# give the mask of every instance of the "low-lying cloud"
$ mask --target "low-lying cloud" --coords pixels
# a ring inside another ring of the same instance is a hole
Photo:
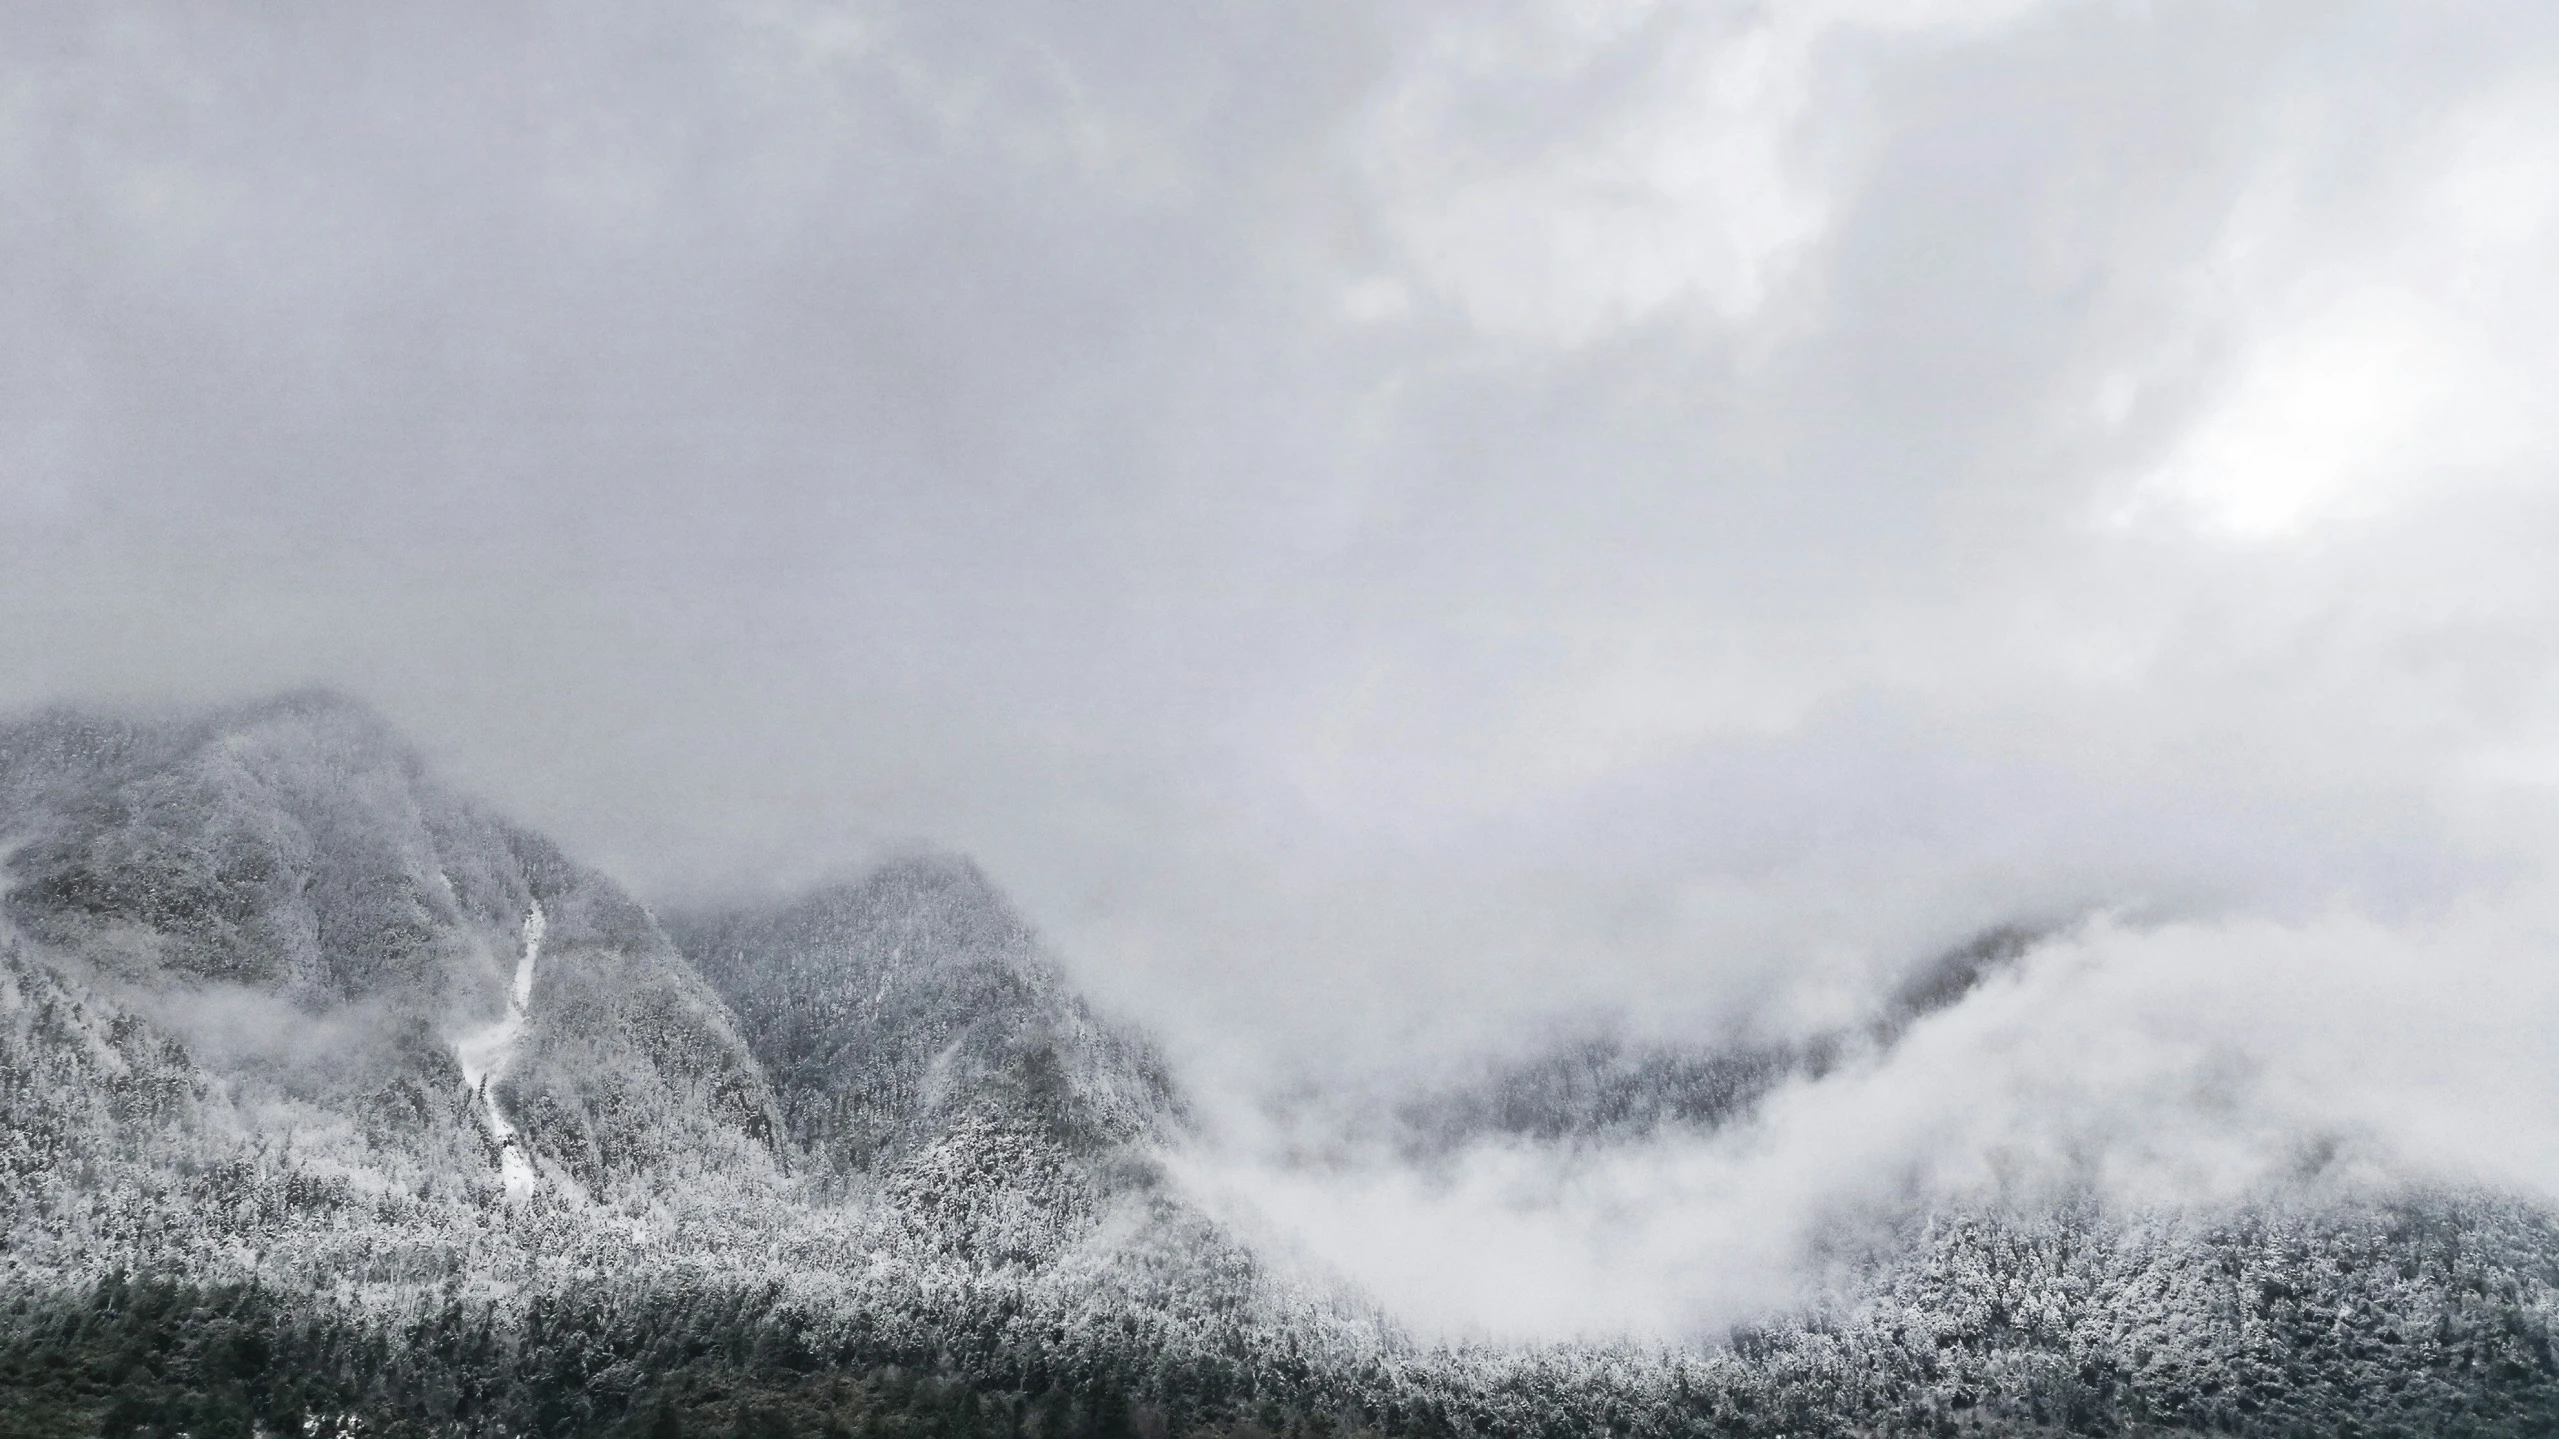
[[[1800,1303],[1817,1291],[1822,1252],[1887,1217],[2095,1200],[2121,1215],[2212,1215],[2242,1204],[2319,1205],[2449,1188],[2559,1200],[2559,1069],[2543,1041],[2559,1023],[2559,980],[2546,962],[2559,909],[2540,891],[2398,927],[2343,912],[2289,924],[2250,920],[2146,927],[2106,918],[2045,942],[1950,1009],[1917,1021],[1891,1046],[1778,1088],[1751,1118],[1710,1134],[1671,1129],[1615,1146],[1488,1141],[1432,1165],[1404,1163],[1382,1150],[1294,1160],[1245,1130],[1191,1156],[1184,1178],[1241,1217],[1293,1237],[1309,1264],[1351,1282],[1424,1332],[1516,1340],[1602,1337],[1693,1338]]]

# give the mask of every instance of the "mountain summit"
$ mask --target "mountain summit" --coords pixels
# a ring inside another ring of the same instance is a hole
[[[679,944],[733,1009],[778,1093],[792,1138],[833,1164],[859,1170],[899,1154],[972,1113],[1021,1124],[1082,1152],[1167,1134],[1179,1111],[1161,1059],[1141,1037],[1097,1018],[1021,918],[970,860],[922,853],[891,860],[856,882],[832,886],[771,910],[738,909],[670,921]]]
[[[543,1183],[599,1194],[622,1185],[658,1186],[704,1166],[762,1165],[777,1124],[770,1091],[725,1008],[629,895],[548,843],[444,790],[377,716],[342,696],[316,692],[185,719],[117,719],[56,712],[0,730],[0,808],[11,843],[6,914],[28,950],[59,965],[103,1004],[170,1033],[237,1107],[297,1106],[327,1117],[347,1165],[428,1186],[494,1176],[519,1195]]]

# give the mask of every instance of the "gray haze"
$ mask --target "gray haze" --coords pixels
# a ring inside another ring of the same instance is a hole
[[[11,1],[0,69],[0,704],[199,701],[321,681],[374,702],[462,784],[663,904],[792,887],[917,840],[976,854],[1106,999],[1158,1025],[1191,1073],[1239,1075],[1463,1045],[1542,1013],[1623,1009],[1650,1025],[1815,1025],[1857,1013],[1885,975],[1987,924],[2114,916],[2070,951],[2119,964],[2068,1013],[2217,1025],[2174,1042],[2281,1056],[2342,1025],[2248,976],[2249,933],[2286,955],[2338,931],[2332,1004],[2372,1019],[2461,968],[2465,995],[2536,995],[2559,810],[2559,413],[2559,13],[2546,6],[1831,0],[1778,4],[464,4],[412,8]],[[2533,1041],[2528,1006],[2440,1052]],[[1783,1206],[1801,1167],[1748,1192]]]

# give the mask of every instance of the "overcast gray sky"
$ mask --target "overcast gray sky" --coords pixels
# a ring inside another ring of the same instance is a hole
[[[1691,1024],[1765,1005],[1785,1023],[1847,1012],[1875,975],[1987,922],[2081,914],[2414,924],[2546,874],[2559,765],[2559,417],[2559,11],[2545,5],[1819,0],[1798,4],[515,3],[385,7],[9,0],[0,56],[0,703],[221,698],[326,681],[377,703],[458,780],[662,902],[803,883],[917,839],[977,854],[1094,982],[1197,1059],[1453,1032],[1580,1006]]]

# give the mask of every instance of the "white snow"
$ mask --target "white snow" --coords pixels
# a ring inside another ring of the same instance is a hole
[[[524,925],[523,944],[512,987],[512,1007],[519,1015],[529,1003],[538,953],[547,931],[547,919],[537,900],[530,909]]]
[[[547,918],[537,900],[524,920],[521,951],[514,974],[506,1013],[495,1021],[457,1036],[453,1047],[466,1086],[479,1101],[489,1131],[500,1147],[502,1181],[511,1199],[531,1194],[537,1175],[512,1123],[505,1117],[491,1086],[508,1068],[525,1023],[536,966],[547,929]]]

